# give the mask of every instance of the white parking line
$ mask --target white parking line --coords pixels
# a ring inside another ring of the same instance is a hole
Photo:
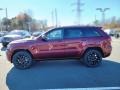
[[[120,90],[120,87],[96,87],[94,88],[71,88],[59,89],[38,89],[41,90]]]

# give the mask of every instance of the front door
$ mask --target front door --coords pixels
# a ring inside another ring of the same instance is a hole
[[[64,56],[64,47],[65,49],[64,45],[63,34],[63,29],[55,29],[51,31],[50,31],[45,34],[46,40],[42,42],[42,45],[40,42],[39,47],[39,58],[63,58]]]

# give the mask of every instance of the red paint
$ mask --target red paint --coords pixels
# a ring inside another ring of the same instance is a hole
[[[87,49],[91,47],[94,48],[92,47],[97,47],[101,49],[103,53],[103,57],[106,57],[110,55],[111,53],[112,48],[111,45],[111,41],[110,37],[101,30],[98,31],[104,36],[98,37],[85,37],[74,39],[66,39],[58,40],[46,41],[42,40],[42,38],[41,37],[34,39],[17,41],[10,43],[10,46],[9,44],[6,54],[7,52],[7,57],[10,62],[12,59],[12,55],[18,50],[26,50],[30,52],[32,54],[33,58],[33,59],[37,59],[54,58],[58,58],[75,57],[81,57],[86,50]]]

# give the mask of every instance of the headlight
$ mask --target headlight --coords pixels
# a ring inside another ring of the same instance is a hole
[[[5,49],[11,51],[12,49],[12,44],[8,44],[7,49]]]

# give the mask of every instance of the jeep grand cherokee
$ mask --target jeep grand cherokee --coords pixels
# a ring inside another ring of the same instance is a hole
[[[13,63],[16,68],[21,69],[26,69],[30,67],[33,63],[34,60],[42,60],[68,58],[79,58],[86,66],[93,67],[99,66],[101,64],[102,58],[104,58],[110,55],[111,53],[112,48],[111,45],[111,38],[103,31],[101,27],[87,26],[66,26],[68,27],[63,27],[55,28],[51,30],[36,38],[32,39],[26,39],[14,41],[9,44],[7,48],[7,57],[10,62]]]

